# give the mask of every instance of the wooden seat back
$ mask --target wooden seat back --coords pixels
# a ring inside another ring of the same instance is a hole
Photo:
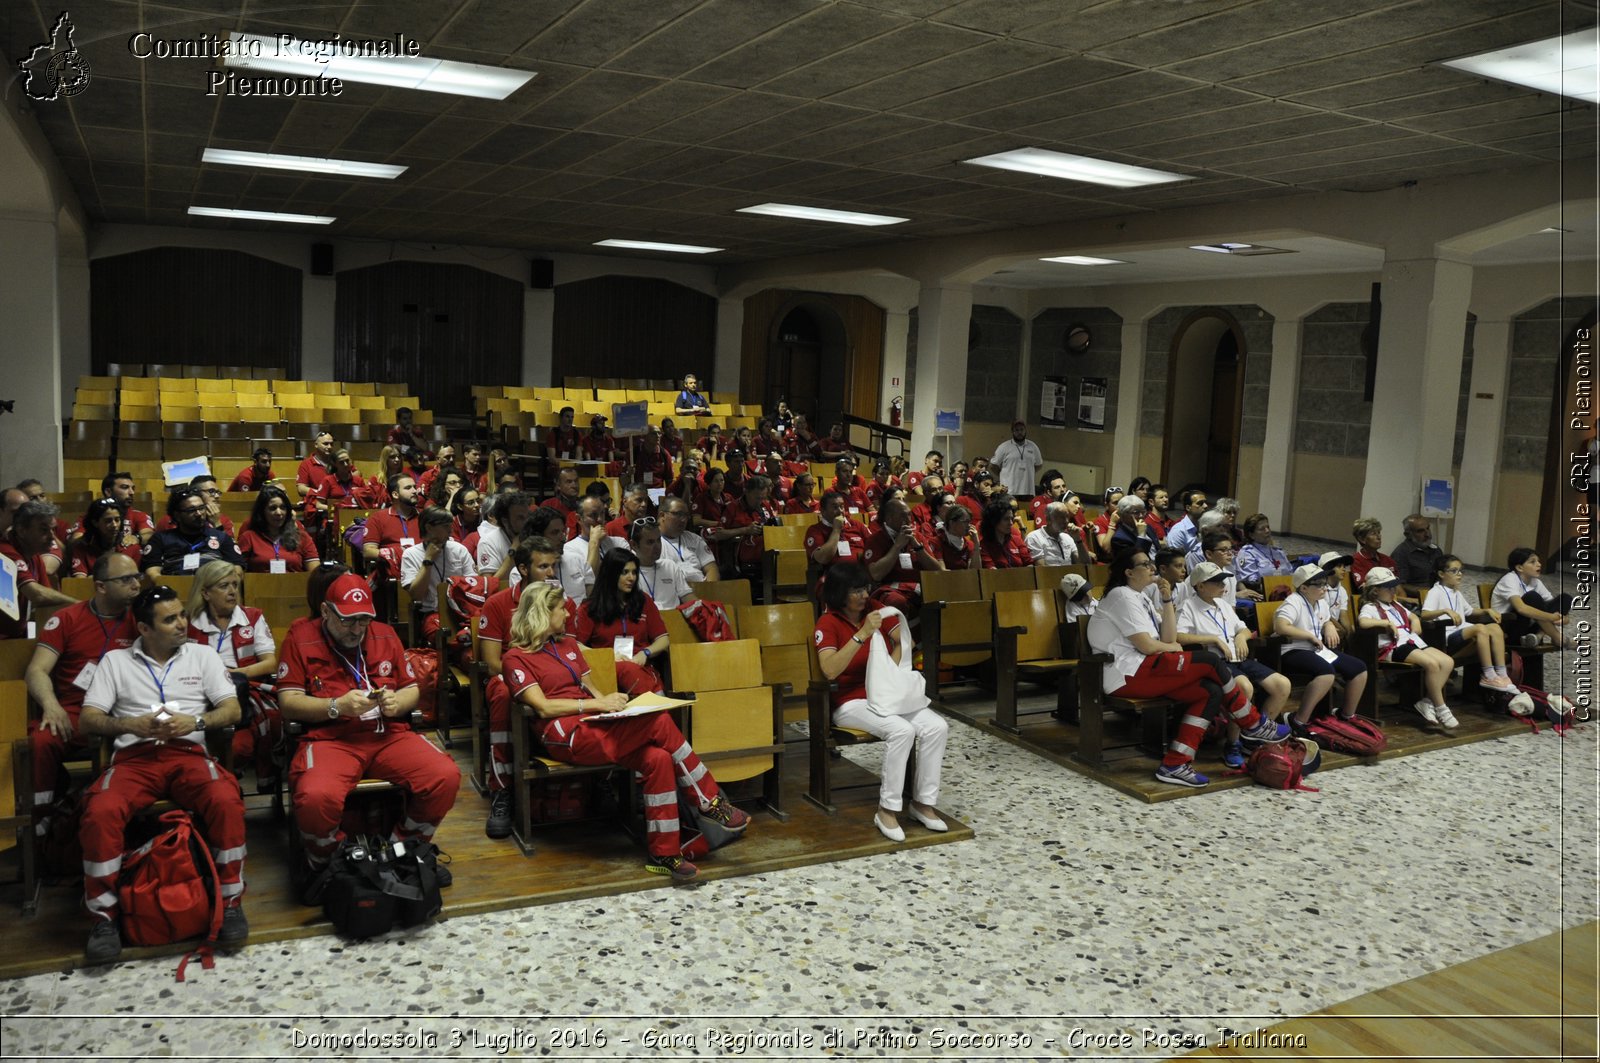
[[[588,668],[591,682],[601,694],[609,694],[618,692],[618,687],[614,649],[610,645],[601,647],[581,647]]]
[[[992,599],[998,592],[1008,591],[1033,591],[1037,586],[1034,569],[1030,566],[1025,568],[983,569],[978,571],[981,599]]]
[[[1263,577],[1263,593],[1268,600],[1281,600],[1293,591],[1291,575],[1273,574]]]
[[[753,678],[761,675],[760,643],[752,638],[731,641],[694,643],[680,647],[674,646],[672,652],[672,677],[675,690],[698,694],[702,691],[727,690],[750,686]]]
[[[977,569],[961,570],[926,570],[919,573],[923,602],[937,602],[977,601],[982,599],[980,587],[980,574]]]
[[[789,684],[788,697],[803,697],[811,680],[820,677],[812,640],[815,623],[810,605],[805,602],[756,606],[744,606],[735,610],[735,625],[741,638],[755,640],[760,647],[761,681],[769,685]]]
[[[767,526],[762,529],[763,539],[763,549],[768,550],[803,550],[804,542],[807,531],[806,526],[781,525],[777,526]]]
[[[1022,628],[1017,637],[1017,664],[1025,664],[1032,661],[1059,660],[1074,655],[1064,652],[1060,642],[1060,619],[1055,592],[1038,590],[1026,591],[999,591],[994,598],[995,624],[996,628]]]
[[[722,603],[728,606],[747,606],[752,604],[753,600],[750,582],[744,579],[692,582],[690,586],[698,598]]]

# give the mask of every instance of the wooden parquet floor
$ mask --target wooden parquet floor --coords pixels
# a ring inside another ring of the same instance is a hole
[[[482,831],[489,804],[466,779],[471,744],[458,741],[454,753],[465,771],[456,806],[439,831],[437,842],[449,857],[455,884],[444,892],[444,918],[673,886],[663,877],[644,872],[644,851],[616,821],[591,821],[550,827],[537,835],[535,855],[525,858],[513,840],[491,840]],[[970,839],[974,832],[947,815],[950,831],[937,835],[907,820],[907,840],[898,846],[885,840],[871,823],[876,801],[876,777],[844,760],[836,762],[835,815],[829,816],[801,798],[808,779],[806,744],[791,742],[785,758],[783,800],[786,822],[759,811],[753,799],[741,800],[750,784],[730,785],[730,795],[755,815],[745,837],[718,851],[700,867],[702,880],[740,876]],[[15,875],[16,850],[0,855],[0,974],[0,978],[69,970],[80,964],[89,923],[81,908],[82,877],[45,885],[36,917],[19,919],[21,892]],[[288,832],[285,823],[274,819],[266,797],[247,796],[246,910],[251,922],[250,944],[333,933],[320,909],[296,905],[290,892]],[[124,958],[183,954],[185,946],[124,949]]]

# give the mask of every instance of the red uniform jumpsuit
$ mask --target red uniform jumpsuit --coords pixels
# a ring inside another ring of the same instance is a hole
[[[668,713],[658,712],[642,716],[601,722],[591,715],[557,717],[542,721],[539,734],[547,754],[553,759],[580,765],[615,763],[641,774],[648,850],[654,857],[680,854],[678,807],[680,789],[703,810],[708,807],[721,791]],[[535,650],[512,648],[503,659],[503,674],[514,697],[536,686],[549,699],[590,699],[581,679],[589,672],[578,641],[561,635]]]
[[[361,778],[378,778],[393,782],[407,791],[404,818],[393,830],[394,840],[429,840],[455,801],[461,775],[453,760],[411,729],[405,719],[379,717],[369,720],[347,717],[309,725],[290,768],[290,784],[303,845],[313,864],[324,862],[344,838],[340,825],[347,796]],[[320,620],[297,622],[287,634],[278,672],[278,693],[296,692],[320,699],[335,699],[352,690],[379,689],[402,690],[417,684],[395,630],[382,622],[372,621],[362,645],[348,655],[329,641]]]
[[[79,718],[85,695],[95,670],[94,666],[112,650],[129,648],[139,635],[130,610],[115,618],[101,618],[93,609],[92,602],[84,601],[62,609],[44,624],[38,635],[38,645],[54,650],[56,657],[50,671],[56,699],[70,719],[73,737],[67,741],[40,725],[40,721],[29,719],[28,727],[30,738],[35,807],[46,806],[53,802],[65,758],[88,755],[88,746],[80,739]]]

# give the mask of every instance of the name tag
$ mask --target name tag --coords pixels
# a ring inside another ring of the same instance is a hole
[[[848,512],[853,515],[859,515],[860,511],[859,507],[852,506],[848,508]]]
[[[617,661],[631,660],[636,652],[634,648],[635,640],[630,636],[617,636],[614,640],[614,656]]]
[[[572,453],[569,451],[564,451],[560,454],[561,460],[572,460]]]
[[[269,568],[268,570],[270,574],[287,574],[287,562],[282,559],[274,559],[269,562]]]
[[[201,559],[200,555],[195,553],[190,553],[183,556],[182,567],[184,571],[195,571],[200,567]]]
[[[399,540],[400,548],[408,548],[415,545],[416,539],[409,537],[404,537]]]
[[[89,662],[84,664],[77,676],[73,681],[73,685],[78,688],[87,691],[98,668],[98,662]]]
[[[904,570],[911,570],[913,567],[913,561],[910,555],[905,553],[900,553],[899,558],[900,568]]]
[[[1337,661],[1338,657],[1337,653],[1327,647],[1323,647],[1316,652],[1316,655],[1328,663],[1333,663]]]
[[[647,470],[643,472],[642,482],[648,485],[654,483],[654,476],[653,472]]]
[[[842,557],[848,557],[852,556],[851,544],[847,539],[841,538],[837,545],[837,556]]]

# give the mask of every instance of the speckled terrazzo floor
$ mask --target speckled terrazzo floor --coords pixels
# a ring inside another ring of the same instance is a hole
[[[168,959],[0,983],[0,1056],[12,1058],[354,1059],[670,1057],[817,1058],[1165,1058],[1222,1026],[1246,1031],[1596,918],[1600,725],[1567,736],[1525,734],[1332,773],[1312,780],[1320,794],[1236,789],[1203,800],[1144,805],[961,724],[952,724],[941,805],[978,832],[973,842],[624,896],[448,920],[422,931],[351,946],[326,937],[245,948],[177,985]],[[878,746],[848,753],[875,770]],[[955,1036],[990,1034],[982,1048],[961,1047]],[[363,1032],[397,1042],[329,1040]],[[1571,661],[1549,660],[1550,674],[1567,675]]]

